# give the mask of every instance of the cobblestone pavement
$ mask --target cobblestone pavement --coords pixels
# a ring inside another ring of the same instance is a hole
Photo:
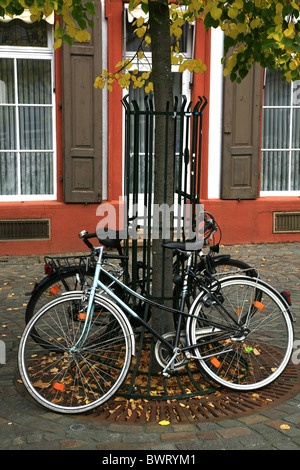
[[[43,256],[0,256],[0,313],[1,317],[0,328],[1,347],[5,349],[5,363],[0,365],[0,449],[5,450],[85,450],[128,451],[143,450],[149,453],[156,451],[182,452],[186,450],[193,454],[200,450],[275,450],[300,450],[300,392],[275,406],[250,415],[215,422],[211,420],[207,423],[179,424],[164,426],[157,424],[128,425],[66,416],[52,413],[38,406],[30,400],[16,387],[18,342],[24,326],[24,313],[28,297],[24,294],[31,290],[35,281],[43,276]],[[271,244],[222,247],[221,253],[230,253],[232,257],[245,261],[259,269],[261,277],[280,289],[289,289],[293,300],[293,310],[298,322],[295,326],[295,339],[300,340],[299,310],[300,300],[300,243]]]

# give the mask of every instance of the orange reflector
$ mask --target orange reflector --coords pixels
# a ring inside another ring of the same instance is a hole
[[[242,307],[238,307],[236,311],[235,310],[236,315],[240,314],[242,310]]]
[[[65,390],[65,386],[64,385],[57,382],[55,384],[54,382],[53,388],[59,391],[63,391]]]
[[[53,295],[60,291],[61,287],[57,285],[56,285],[52,287],[49,292],[50,295]]]
[[[221,364],[217,359],[217,358],[214,357],[212,358],[211,359],[211,363],[217,368],[218,368],[222,365]]]
[[[78,316],[79,319],[84,320],[85,320],[86,316],[86,314],[84,313],[79,313]]]
[[[265,310],[265,308],[264,304],[258,301],[254,301],[253,305],[260,310]]]

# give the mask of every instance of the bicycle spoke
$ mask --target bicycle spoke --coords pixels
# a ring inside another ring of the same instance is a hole
[[[102,314],[97,316],[97,320],[91,322],[89,333],[85,339],[80,339],[82,330],[85,323],[83,311],[86,312],[86,303],[80,294],[68,294],[63,299],[59,299],[51,303],[45,308],[27,325],[21,342],[19,356],[20,372],[28,391],[43,405],[51,409],[66,413],[78,413],[92,409],[108,400],[125,379],[131,361],[131,341],[125,321],[116,309],[102,301],[103,305],[95,305]]]
[[[260,281],[237,277],[236,279],[226,280],[221,281],[220,295],[215,303],[207,304],[200,296],[198,305],[194,309],[195,318],[191,320],[189,324],[191,340],[194,344],[199,342],[199,335],[205,317],[206,329],[209,324],[219,325],[219,334],[212,333],[201,338],[203,344],[194,350],[204,370],[217,382],[234,389],[254,389],[262,387],[270,383],[278,377],[284,369],[291,355],[293,340],[293,334],[291,321],[285,307],[277,294]],[[231,323],[231,333],[227,339],[222,338],[230,323],[232,315],[236,319],[241,328],[238,330],[235,323]],[[227,319],[223,317],[226,311],[228,312]]]

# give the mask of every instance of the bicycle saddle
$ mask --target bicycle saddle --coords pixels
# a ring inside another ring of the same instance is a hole
[[[114,248],[118,250],[121,255],[121,253],[122,249],[121,244],[122,239],[120,239],[120,231],[108,230],[108,236],[105,238],[100,238],[98,237],[99,242],[107,248]]]
[[[202,249],[204,242],[203,238],[198,240],[187,240],[183,242],[169,242],[165,243],[162,245],[163,247],[180,251],[197,251]]]

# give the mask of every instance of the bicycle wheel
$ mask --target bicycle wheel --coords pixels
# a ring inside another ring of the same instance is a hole
[[[72,268],[63,272],[57,272],[43,279],[35,289],[27,305],[25,315],[25,322],[27,324],[34,314],[42,308],[47,303],[59,297],[66,292],[78,290],[83,290],[87,286],[91,286],[93,281],[94,273],[94,268],[89,268],[88,272],[79,267],[76,269]],[[103,273],[101,273],[101,280],[108,285],[112,284],[112,281]],[[112,287],[116,294],[120,297],[122,296],[122,289],[116,284]]]
[[[265,386],[273,382],[283,372],[289,361],[293,346],[293,326],[288,310],[279,293],[274,289],[258,279],[251,279],[246,276],[236,276],[220,280],[210,294],[201,293],[194,303],[190,312],[194,316],[187,321],[187,333],[190,344],[200,344],[194,350],[194,354],[199,360],[200,367],[217,383],[225,387],[237,390],[254,390]]]
[[[113,303],[102,297],[95,297],[95,311],[87,338],[74,348],[84,328],[88,298],[81,293],[69,293],[49,303],[32,318],[26,327],[21,338],[18,355],[18,361],[20,374],[25,387],[34,399],[39,403],[50,410],[66,414],[87,412],[104,403],[115,394],[125,379],[131,363],[132,347],[131,330],[123,313]]]

